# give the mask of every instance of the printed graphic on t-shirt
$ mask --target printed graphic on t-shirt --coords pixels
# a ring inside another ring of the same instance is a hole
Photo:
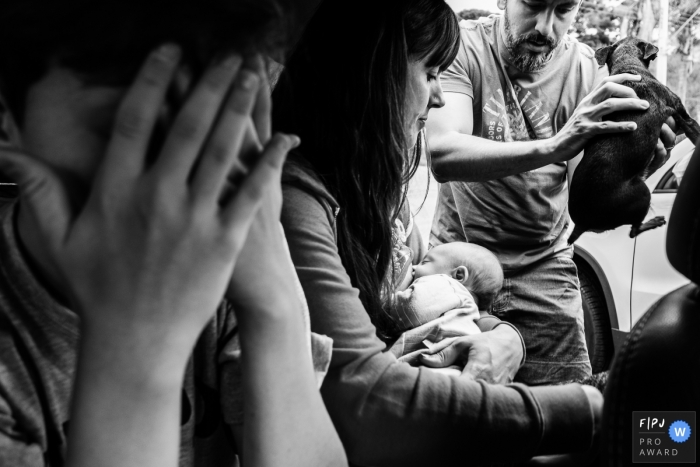
[[[530,90],[526,90],[517,85],[513,85],[513,92],[505,92],[501,87],[497,88],[485,102],[483,106],[482,131],[482,137],[501,142],[523,141],[553,137],[552,121],[551,116],[545,112],[546,107],[541,99]]]

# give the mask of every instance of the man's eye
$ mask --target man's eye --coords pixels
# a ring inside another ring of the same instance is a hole
[[[573,11],[574,7],[572,6],[567,6],[565,7],[558,7],[557,10],[560,14],[565,14],[570,12]]]

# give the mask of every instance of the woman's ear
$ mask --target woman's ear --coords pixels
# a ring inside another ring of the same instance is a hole
[[[506,6],[506,0],[497,0],[497,7],[502,10],[505,10]]]
[[[464,266],[459,266],[451,271],[451,277],[464,285],[467,282],[469,275],[468,269]]]

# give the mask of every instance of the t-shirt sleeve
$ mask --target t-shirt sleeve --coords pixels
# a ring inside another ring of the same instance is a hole
[[[414,466],[461,463],[504,462],[527,459],[537,454],[586,450],[591,445],[593,421],[590,407],[584,393],[577,385],[552,388],[540,396],[522,385],[499,386],[436,373],[424,368],[415,368],[397,361],[379,338],[342,264],[336,245],[331,216],[314,195],[295,186],[285,185],[282,221],[293,260],[309,305],[312,330],[331,337],[334,345],[330,368],[321,390],[327,408],[352,463],[361,465]],[[569,435],[557,446],[548,442],[550,425]],[[559,420],[557,407],[551,407],[551,400],[566,406],[563,411],[568,418]],[[557,420],[545,420],[545,414]]]
[[[460,37],[460,45],[458,53],[452,64],[441,74],[440,83],[444,92],[453,92],[465,94],[473,99],[474,97],[472,82],[469,76],[468,67],[468,62],[466,48],[463,39]]]

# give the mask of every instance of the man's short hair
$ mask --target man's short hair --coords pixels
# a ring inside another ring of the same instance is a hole
[[[284,45],[291,21],[290,0],[1,0],[0,5],[0,90],[17,121],[21,125],[27,89],[55,65],[65,67],[83,76],[87,84],[114,85],[128,85],[150,51],[165,42],[174,42],[182,47],[184,62],[196,78],[212,59],[229,51],[258,52],[275,55]]]

